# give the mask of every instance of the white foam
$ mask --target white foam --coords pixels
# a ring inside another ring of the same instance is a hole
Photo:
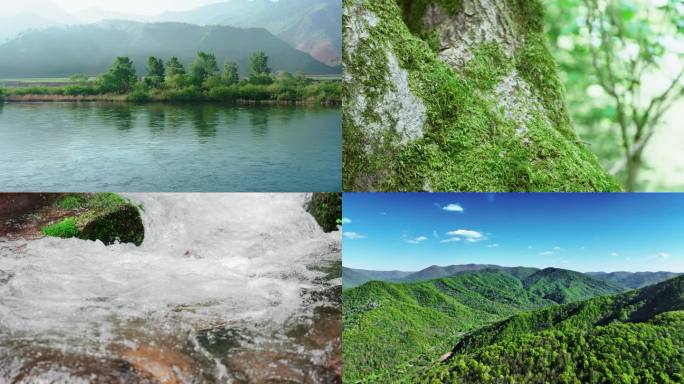
[[[0,270],[10,279],[0,285],[0,338],[21,337],[51,341],[58,345],[79,346],[106,345],[121,336],[119,325],[141,320],[151,332],[173,332],[177,326],[200,328],[208,324],[219,324],[242,320],[257,322],[282,323],[302,308],[301,291],[322,275],[305,267],[339,257],[340,232],[325,234],[302,206],[307,195],[301,194],[134,194],[127,197],[144,205],[145,240],[140,248],[127,243],[106,247],[100,242],[53,238],[0,243]]]

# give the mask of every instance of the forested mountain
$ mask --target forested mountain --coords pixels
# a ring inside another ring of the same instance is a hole
[[[308,55],[293,48],[264,29],[257,28],[247,29],[219,26],[201,26],[179,23],[146,23],[119,21],[108,21],[93,24],[65,27],[53,27],[42,30],[28,32],[0,46],[0,78],[25,77],[58,77],[81,73],[92,75],[100,74],[110,67],[116,56],[128,56],[134,61],[139,73],[144,74],[148,56],[154,56],[166,59],[176,55],[186,65],[194,60],[198,51],[215,53],[220,64],[226,59],[237,61],[243,74],[248,70],[250,54],[256,51],[265,51],[269,56],[269,64],[273,70],[300,71],[310,74],[324,74],[339,73],[340,69],[327,66]]]
[[[588,272],[587,275],[598,277],[635,289],[654,284],[682,275],[682,273],[677,273],[660,271],[658,272],[612,272],[608,273],[604,272]]]
[[[538,271],[524,279],[523,282],[526,289],[534,294],[561,304],[580,300],[596,296],[613,294],[626,290],[627,287],[608,281],[577,272],[555,268],[548,268]]]
[[[573,383],[578,382],[607,383],[611,382],[630,383],[684,383],[684,275],[655,285],[613,296],[606,296],[518,315],[498,323],[477,330],[457,343],[446,363],[438,363],[413,377],[410,382],[506,383],[521,382],[532,383],[555,382]]]
[[[528,268],[511,268],[511,272],[500,268],[489,268],[475,271],[462,271],[450,277],[411,283],[392,283],[373,281],[358,287],[345,290],[343,296],[344,329],[343,358],[345,362],[344,380],[349,382],[364,381],[397,381],[413,370],[414,363],[422,359],[421,355],[438,356],[447,351],[467,332],[518,313],[617,292],[623,289],[611,283],[575,272],[553,269],[535,270]]]
[[[159,16],[159,21],[174,21],[185,22],[202,25],[228,25],[238,27],[261,27],[265,28],[294,47],[310,54],[319,60],[331,65],[340,65],[341,59],[342,39],[341,35],[342,27],[341,0],[280,0],[276,2],[269,0],[232,0],[206,6],[191,11],[166,13]]]

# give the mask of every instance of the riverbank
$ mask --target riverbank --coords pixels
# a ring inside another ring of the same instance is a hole
[[[151,102],[228,102],[239,104],[279,104],[286,105],[291,104],[341,106],[341,82],[324,81],[308,82],[301,83],[294,82],[290,83],[252,84],[246,82],[230,85],[220,85],[209,87],[188,86],[179,88],[166,87],[158,88],[152,88],[139,85],[125,93],[108,92],[92,83],[78,84],[56,87],[39,86],[18,88],[0,88],[0,101],[13,102],[82,102],[91,101],[144,103]]]
[[[99,240],[106,244],[111,244],[118,241],[125,243],[129,242],[140,246],[144,237],[144,229],[138,207],[115,193],[83,193],[73,194],[44,193],[40,194],[12,194],[0,195],[0,237],[11,241],[20,239],[33,240],[47,236],[67,238],[74,237],[87,240]]]
[[[25,102],[106,102],[129,103],[165,103],[194,102],[198,103],[209,102],[227,102],[239,105],[295,105],[312,106],[341,107],[342,103],[341,100],[318,100],[314,99],[300,100],[273,100],[251,99],[219,99],[208,97],[193,99],[182,99],[158,97],[152,96],[145,100],[131,100],[128,95],[115,95],[111,94],[99,95],[79,95],[39,94],[25,94],[21,95],[7,95],[0,99],[0,102],[16,103]]]

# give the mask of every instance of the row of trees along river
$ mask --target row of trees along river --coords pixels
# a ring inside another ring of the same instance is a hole
[[[117,57],[108,71],[94,79],[82,74],[72,75],[68,85],[52,87],[39,86],[35,87],[0,89],[0,97],[14,97],[20,100],[41,95],[41,100],[49,100],[52,95],[58,100],[66,98],[85,98],[123,100],[135,102],[158,101],[219,101],[234,100],[257,101],[304,102],[338,105],[341,100],[341,85],[339,81],[331,80],[314,80],[301,73],[292,74],[284,71],[271,72],[267,53],[257,51],[250,56],[249,76],[241,78],[239,74],[240,68],[235,61],[227,61],[220,69],[215,54],[198,52],[196,59],[187,69],[175,56],[166,61],[156,57],[149,57],[147,64],[147,75],[138,76],[133,62],[127,57]]]

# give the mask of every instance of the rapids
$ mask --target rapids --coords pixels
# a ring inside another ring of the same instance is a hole
[[[339,231],[325,234],[303,207],[306,194],[127,194],[132,201],[142,205],[146,239],[140,247],[125,243],[106,247],[100,242],[51,238],[0,243],[0,383],[125,382],[205,383],[337,382],[339,377],[340,307],[340,277],[323,272],[340,262],[341,237]]]

